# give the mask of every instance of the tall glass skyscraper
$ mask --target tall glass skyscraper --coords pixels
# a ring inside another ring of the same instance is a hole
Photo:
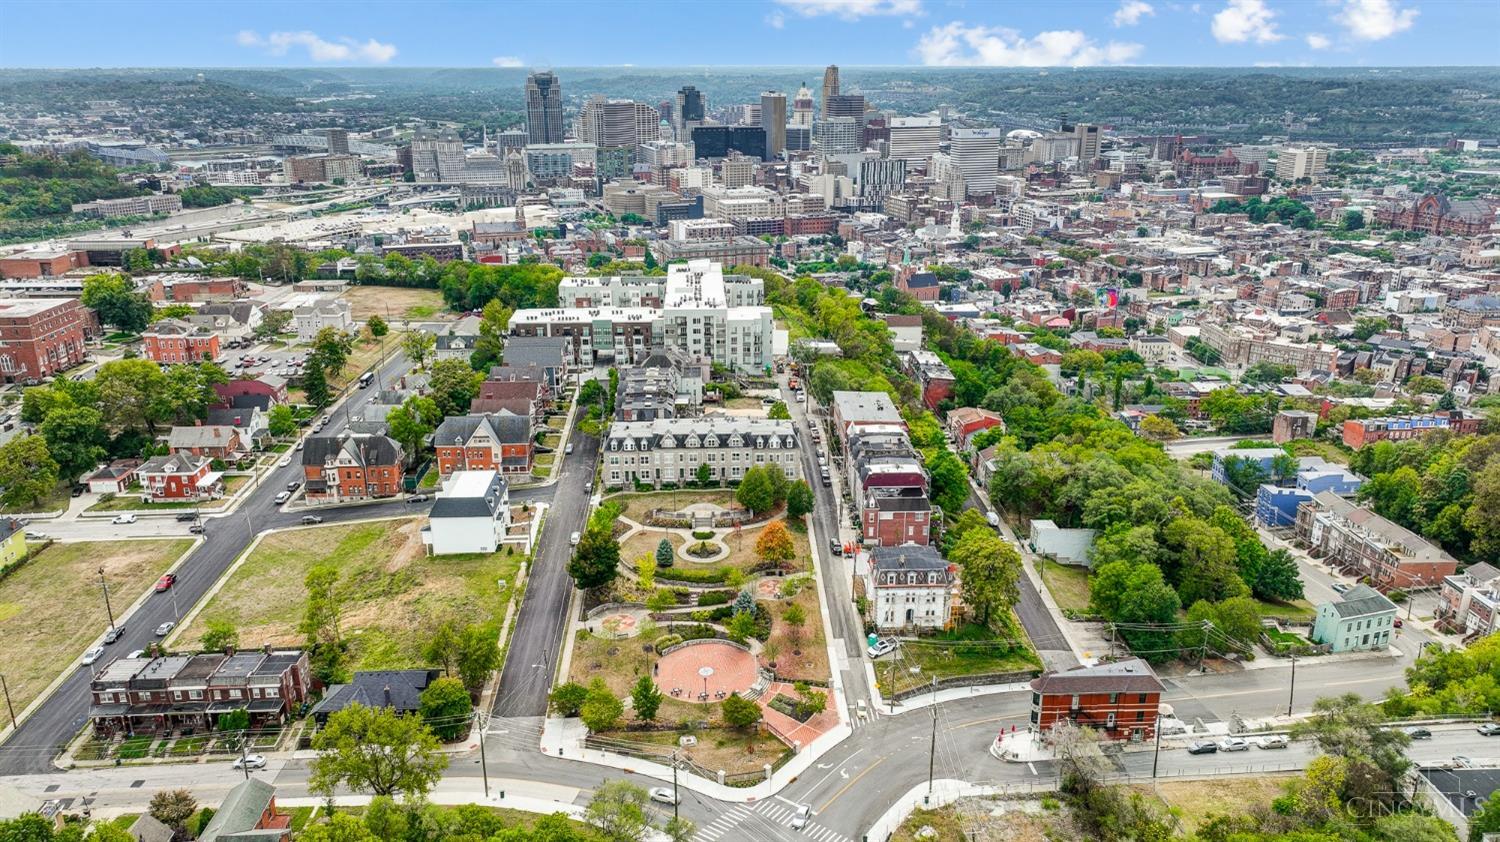
[[[527,125],[528,144],[543,144],[562,143],[564,139],[561,82],[550,70],[529,74],[526,84]]]

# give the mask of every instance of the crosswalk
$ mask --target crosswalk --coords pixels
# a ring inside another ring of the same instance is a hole
[[[722,813],[712,822],[700,828],[693,838],[695,842],[728,842],[749,839],[809,839],[815,842],[854,842],[851,838],[811,820],[799,831],[791,828],[791,822],[796,812],[795,806],[778,799],[751,804],[740,804]]]

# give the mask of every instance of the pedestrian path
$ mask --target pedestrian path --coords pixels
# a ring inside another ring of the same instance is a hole
[[[693,837],[694,842],[725,842],[742,839],[810,839],[816,842],[854,842],[851,838],[811,820],[800,830],[793,829],[791,824],[798,807],[782,799],[778,798],[751,804],[737,805],[700,829]]]

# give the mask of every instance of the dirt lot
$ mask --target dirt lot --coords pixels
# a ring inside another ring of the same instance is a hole
[[[354,319],[363,322],[376,313],[388,321],[407,319],[430,319],[446,310],[441,294],[436,289],[424,289],[378,286],[351,286],[343,294],[344,299],[350,302]]]
[[[268,535],[188,627],[178,635],[179,646],[196,645],[211,619],[227,619],[237,627],[242,647],[301,644],[303,637],[296,629],[306,604],[305,577],[311,568],[325,562],[341,570],[339,588],[343,606],[341,624],[344,634],[354,640],[354,669],[392,669],[425,665],[420,653],[428,631],[450,617],[462,623],[501,621],[522,556],[501,554],[426,557],[418,532],[422,523],[417,518],[362,524],[296,529]]]
[[[102,566],[117,618],[191,545],[188,539],[50,544],[29,563],[0,582],[0,656],[0,673],[4,673],[17,713],[34,698],[65,668],[71,668],[86,648],[107,628],[108,621],[97,572]]]

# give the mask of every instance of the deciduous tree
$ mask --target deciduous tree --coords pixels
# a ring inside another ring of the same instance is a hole
[[[15,436],[0,448],[0,502],[9,507],[22,507],[36,504],[56,486],[58,479],[58,466],[51,456],[45,438],[41,436]]]
[[[433,681],[420,693],[419,712],[423,721],[432,732],[444,741],[457,740],[469,731],[472,703],[468,691],[458,679],[442,677]]]
[[[623,714],[623,703],[608,688],[601,678],[595,678],[590,685],[585,698],[579,709],[579,716],[584,724],[591,732],[598,733],[611,730],[617,727]]]
[[[311,763],[310,790],[330,797],[340,786],[358,792],[389,796],[400,794],[409,799],[424,797],[435,785],[449,762],[437,738],[416,715],[401,715],[388,708],[371,708],[355,703],[330,715],[325,726],[313,736],[313,747],[319,754]]]
[[[771,562],[789,561],[795,558],[796,550],[792,537],[782,521],[776,520],[762,528],[755,545],[756,554],[764,561]]]
[[[654,720],[663,700],[663,695],[650,676],[643,673],[638,679],[632,690],[632,706],[637,718],[644,721]]]
[[[815,496],[809,484],[804,480],[797,480],[789,485],[787,492],[787,513],[789,517],[800,518],[812,512],[815,505]]]
[[[977,614],[980,623],[988,627],[994,613],[1008,610],[1019,598],[1019,578],[1022,560],[1014,547],[989,530],[969,530],[955,545],[949,556],[950,560],[961,567],[964,600]]]
[[[591,529],[585,531],[568,564],[568,571],[579,588],[586,590],[603,586],[613,581],[618,574],[619,559],[619,545],[606,530]]]
[[[625,780],[612,779],[606,781],[597,788],[585,811],[585,821],[610,842],[641,842],[651,827],[646,808],[649,798],[647,791]]]
[[[436,336],[423,330],[410,330],[402,336],[400,342],[402,350],[415,368],[421,369],[436,346]]]

